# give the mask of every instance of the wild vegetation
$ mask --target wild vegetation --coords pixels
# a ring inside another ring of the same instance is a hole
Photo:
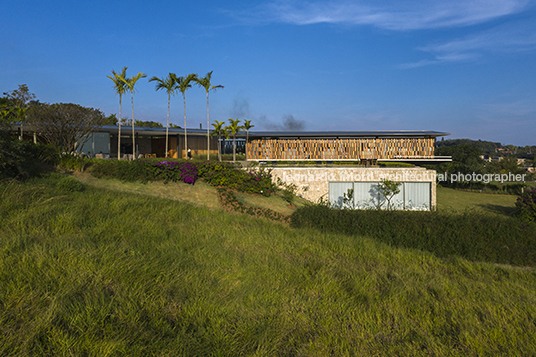
[[[209,210],[173,200],[108,190],[84,185],[83,191],[73,183],[73,179],[55,174],[47,178],[30,180],[23,184],[4,181],[0,183],[0,300],[0,355],[21,356],[78,355],[180,355],[187,356],[385,355],[459,356],[476,355],[535,355],[536,277],[534,269],[470,261],[456,255],[442,255],[430,250],[410,249],[384,243],[377,236],[326,232],[311,227],[294,228],[242,215],[230,215],[221,210]]]
[[[516,202],[516,207],[518,208],[520,217],[528,221],[536,222],[536,185],[535,187],[531,187],[518,198]]]
[[[536,224],[488,211],[495,209],[486,202],[479,211],[406,212],[334,210],[326,206],[297,204],[292,187],[273,185],[268,171],[239,170],[234,164],[211,161],[159,160],[126,161],[89,159],[70,154],[59,156],[54,148],[12,138],[4,132],[0,141],[0,355],[21,356],[79,355],[84,356],[144,355],[222,356],[391,355],[454,356],[481,355],[536,355]],[[534,210],[534,189],[519,198],[518,208]],[[442,188],[437,195],[460,203],[460,192]],[[282,197],[284,210],[263,204],[276,193]],[[45,171],[46,165],[58,164],[70,170],[66,175]],[[11,114],[2,111],[2,119]]]
[[[494,216],[475,212],[467,212],[459,214],[453,214],[449,212],[419,212],[372,210],[346,210],[334,209],[324,205],[309,205],[297,209],[291,218],[291,226],[296,227],[313,227],[325,232],[334,232],[358,236],[368,236],[392,246],[429,251],[440,257],[457,256],[473,261],[481,261],[522,266],[536,266],[536,225],[519,219]]]

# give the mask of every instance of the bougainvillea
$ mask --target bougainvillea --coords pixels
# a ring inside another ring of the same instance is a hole
[[[516,202],[516,206],[518,209],[521,217],[529,221],[536,221],[536,187],[530,187],[519,197]]]
[[[156,164],[156,177],[167,182],[171,181],[176,182],[180,181],[191,184],[194,184],[197,178],[198,174],[196,165],[190,162],[161,161]]]
[[[270,171],[262,169],[256,170],[244,170],[238,165],[232,163],[207,161],[203,162],[181,160],[177,161],[168,160],[160,161],[146,159],[133,161],[115,160],[99,160],[91,164],[90,172],[97,177],[112,177],[127,181],[133,181],[138,180],[144,182],[154,181],[195,183],[199,178],[211,185],[218,187],[227,187],[234,190],[247,193],[252,193],[269,196],[275,192],[277,188],[273,182]]]

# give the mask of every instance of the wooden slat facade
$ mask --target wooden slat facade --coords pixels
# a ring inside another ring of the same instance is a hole
[[[343,139],[333,138],[326,138],[322,139],[251,139],[246,146],[248,160],[371,160],[416,158],[425,159],[434,157],[434,138],[347,138]]]

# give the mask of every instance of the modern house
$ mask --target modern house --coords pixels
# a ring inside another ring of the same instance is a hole
[[[434,155],[434,144],[437,137],[449,135],[448,133],[433,131],[330,131],[326,132],[298,131],[292,132],[270,131],[259,131],[248,133],[238,133],[237,137],[246,155],[247,160],[262,164],[281,163],[271,168],[273,176],[287,183],[296,185],[298,194],[312,201],[323,199],[329,200],[333,205],[341,205],[345,194],[353,192],[353,206],[358,207],[380,207],[385,200],[378,191],[378,184],[384,179],[400,182],[400,193],[392,199],[392,205],[401,209],[434,209],[436,202],[436,172],[412,165],[438,162],[451,161],[451,157],[439,157]],[[165,146],[166,128],[157,128],[135,127],[136,155],[155,157],[165,157]],[[104,154],[104,156],[117,157],[119,127],[115,126],[103,126],[98,132],[93,134],[81,149],[82,153]],[[187,129],[188,146],[194,155],[207,154],[207,132],[203,129]],[[168,158],[186,158],[184,146],[184,129],[169,129]],[[130,127],[123,127],[121,133],[121,154],[132,154],[132,132]],[[215,137],[210,137],[210,153],[218,153],[218,145],[226,146]],[[406,167],[392,167],[395,162],[406,163]],[[313,162],[313,166],[304,164]]]
[[[380,193],[378,185],[383,179],[400,182],[400,192],[392,198],[392,207],[400,209],[430,210],[436,207],[436,171],[417,167],[381,167],[377,163],[390,163],[394,162],[418,164],[451,161],[451,157],[439,157],[434,155],[434,144],[437,137],[450,134],[433,131],[338,131],[336,132],[251,132],[246,147],[246,155],[248,160],[270,163],[287,162],[286,167],[272,167],[272,175],[289,184],[295,185],[299,194],[308,199],[314,201],[321,199],[328,200],[333,206],[341,206],[351,193],[350,205],[357,208],[385,207],[385,198]],[[316,167],[300,165],[300,162],[315,162],[321,164]],[[339,165],[344,162],[366,164],[364,165]]]

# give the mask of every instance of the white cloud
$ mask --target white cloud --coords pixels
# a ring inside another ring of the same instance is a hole
[[[334,23],[354,25],[368,25],[384,29],[395,30],[411,30],[466,26],[486,22],[496,18],[522,11],[528,5],[528,0],[405,0],[351,1],[347,0],[329,1],[292,1],[278,0],[271,3],[257,7],[256,10],[245,15],[249,20],[269,22],[281,22],[299,25],[305,25],[321,23]]]

